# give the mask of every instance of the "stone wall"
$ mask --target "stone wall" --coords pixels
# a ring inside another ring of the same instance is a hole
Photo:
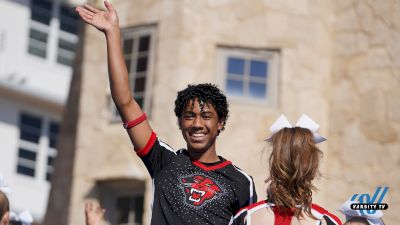
[[[400,187],[399,169],[400,163],[400,141],[399,137],[400,129],[400,43],[400,1],[385,0],[383,1],[336,1],[335,10],[336,20],[333,31],[334,42],[331,87],[331,106],[329,116],[330,124],[329,145],[328,176],[334,178],[326,183],[327,193],[326,198],[328,202],[336,202],[357,193],[367,193],[372,196],[377,186],[389,186],[389,191],[383,202],[389,203],[389,209],[383,213],[386,224],[396,224],[399,220],[398,211],[399,213]]]

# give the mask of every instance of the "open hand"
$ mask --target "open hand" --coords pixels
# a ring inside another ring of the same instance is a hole
[[[85,203],[85,211],[86,225],[99,225],[102,220],[103,216],[105,212],[105,209],[102,209],[97,201],[89,201]]]
[[[76,7],[76,10],[82,19],[87,23],[93,26],[99,30],[105,33],[110,31],[114,28],[115,28],[119,29],[119,25],[117,13],[113,7],[109,2],[105,0],[104,2],[105,8],[106,6],[106,11],[103,11],[91,6],[87,4],[86,3],[83,7],[81,6]]]

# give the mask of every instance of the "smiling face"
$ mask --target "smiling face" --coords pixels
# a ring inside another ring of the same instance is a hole
[[[189,102],[186,106],[185,111],[184,109],[181,116],[179,119],[179,125],[183,136],[187,144],[188,151],[193,151],[197,153],[202,153],[206,152],[210,150],[215,150],[215,141],[217,136],[219,132],[222,128],[222,120],[218,118],[217,112],[215,110],[210,104],[202,103],[200,104],[197,99]]]

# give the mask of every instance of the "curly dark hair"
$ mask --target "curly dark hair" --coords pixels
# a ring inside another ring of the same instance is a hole
[[[225,129],[225,125],[229,115],[228,104],[226,97],[222,92],[216,85],[209,83],[201,83],[203,84],[190,85],[186,88],[178,92],[177,97],[175,101],[175,108],[174,110],[176,117],[177,115],[178,121],[181,117],[182,113],[186,108],[190,101],[198,99],[197,100],[201,103],[211,104],[217,113],[218,119],[222,121],[222,127],[221,131]]]

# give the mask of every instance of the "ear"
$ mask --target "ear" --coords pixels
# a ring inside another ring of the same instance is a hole
[[[182,120],[180,116],[177,120],[177,124],[180,130],[183,130],[181,128],[183,127],[181,126]]]
[[[223,119],[220,119],[218,122],[217,127],[218,125],[218,130],[221,131],[223,127],[224,121],[223,123]]]

